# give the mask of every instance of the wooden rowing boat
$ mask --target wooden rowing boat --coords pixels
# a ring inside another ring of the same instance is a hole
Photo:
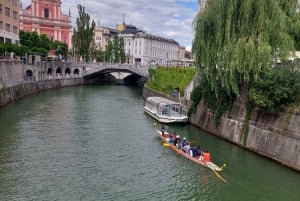
[[[199,160],[200,157],[199,156],[193,157],[192,155],[191,157],[189,153],[185,152],[181,149],[179,149],[175,146],[169,143],[167,139],[163,135],[162,137],[162,132],[156,128],[155,127],[156,132],[160,135],[159,136],[163,142],[165,146],[167,146],[171,148],[172,150],[181,155],[198,164],[208,168],[212,170],[213,171],[222,171],[223,169],[223,167],[220,167],[215,164],[212,162],[206,162],[203,160]],[[165,134],[169,134],[170,135],[167,131],[164,131]]]

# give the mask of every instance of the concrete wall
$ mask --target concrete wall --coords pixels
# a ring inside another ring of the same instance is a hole
[[[23,81],[24,79],[24,66],[22,62],[23,61],[13,60],[15,61],[7,60],[0,60],[0,88],[1,90],[1,86],[5,84],[6,86],[10,86],[16,83],[19,83]]]
[[[16,85],[10,86],[4,89],[4,88],[0,90],[0,107],[5,105],[18,99],[24,96],[36,93],[40,91],[70,86],[78,85],[82,85],[83,83],[83,79],[81,78],[71,78],[67,79],[56,79],[41,81],[31,82],[21,83]]]
[[[246,89],[242,89],[240,99],[235,101],[231,110],[228,114],[223,115],[220,125],[216,128],[213,118],[213,113],[207,108],[206,108],[202,100],[198,105],[196,113],[190,117],[190,123],[206,131],[254,152],[276,161],[295,170],[300,171],[300,110],[296,109],[290,112],[284,111],[279,111],[275,113],[268,113],[264,112],[258,108],[254,108],[251,114],[248,130],[245,135],[243,131],[245,125],[246,107],[246,97],[247,92]],[[147,98],[149,96],[162,96],[161,94],[151,90],[146,87],[143,90],[143,98]]]

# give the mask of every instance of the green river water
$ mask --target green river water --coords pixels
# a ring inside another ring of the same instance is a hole
[[[142,89],[137,87],[121,86],[81,86],[47,91],[25,97],[0,109],[0,200],[15,201],[43,200],[72,201],[83,200],[92,201],[96,200],[119,201],[162,200],[175,201],[179,200],[214,201],[300,201],[300,177],[299,173],[274,162],[245,150],[205,132],[191,125],[169,125],[165,128],[171,132],[175,131],[204,148],[210,150],[212,161],[219,165],[226,163],[227,168],[220,173],[229,183],[224,183],[210,170],[191,162],[163,146],[155,134],[153,127],[154,120],[143,112]]]

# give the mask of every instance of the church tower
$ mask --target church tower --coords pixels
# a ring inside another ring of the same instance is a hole
[[[28,31],[32,32],[35,31],[40,34],[44,34],[48,36],[50,40],[55,40],[66,43],[69,49],[73,48],[72,47],[71,39],[72,37],[72,31],[71,18],[70,13],[66,15],[62,13],[61,8],[62,3],[61,0],[31,0],[31,4],[24,9],[20,9],[20,30]]]

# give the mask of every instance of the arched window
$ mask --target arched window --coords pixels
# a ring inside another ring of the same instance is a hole
[[[49,12],[48,8],[45,8],[44,11],[44,18],[49,18]]]

